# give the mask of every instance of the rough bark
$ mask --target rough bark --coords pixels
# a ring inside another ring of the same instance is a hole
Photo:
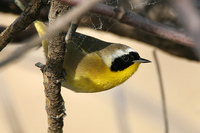
[[[64,102],[62,97],[60,93],[61,89],[61,83],[63,79],[63,67],[62,69],[64,59],[65,49],[65,39],[66,31],[62,31],[56,35],[51,38],[48,39],[49,46],[48,51],[48,55],[47,59],[46,66],[44,69],[44,82],[46,98],[46,109],[48,117],[48,132],[51,133],[62,133],[63,121],[63,117],[65,114]],[[62,4],[56,0],[52,0],[51,2],[51,6],[49,16],[49,22],[50,26],[53,24],[57,17],[65,13],[68,8],[68,7]]]

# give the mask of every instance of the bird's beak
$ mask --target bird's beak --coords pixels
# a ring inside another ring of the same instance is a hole
[[[138,60],[134,60],[134,62],[139,63],[148,63],[152,62],[146,59],[141,58]]]

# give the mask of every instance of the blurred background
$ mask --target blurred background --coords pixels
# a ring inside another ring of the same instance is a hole
[[[110,90],[98,93],[85,94],[73,92],[65,88],[62,88],[62,95],[65,101],[66,111],[67,115],[64,119],[64,132],[73,133],[83,132],[88,133],[146,133],[164,133],[165,128],[164,123],[161,94],[158,77],[157,69],[153,55],[155,49],[160,67],[163,80],[168,115],[169,129],[169,133],[199,133],[200,129],[199,125],[200,121],[200,107],[199,103],[200,99],[199,81],[200,77],[200,65],[198,62],[174,56],[146,44],[129,38],[116,35],[112,33],[96,30],[90,28],[80,27],[77,31],[95,37],[105,41],[120,43],[128,45],[140,53],[141,57],[151,60],[153,63],[146,64],[142,64],[136,73],[131,78],[121,85]],[[0,70],[0,128],[2,133],[14,133],[16,128],[19,132],[32,133],[43,133],[47,131],[47,118],[45,108],[45,101],[42,72],[34,64],[40,62],[45,63],[45,60],[42,48],[35,49],[28,53],[21,59],[7,66]],[[11,24],[18,16],[7,12],[0,12],[0,25],[5,27]],[[0,54],[0,61],[11,54],[16,48],[21,46],[13,42],[4,49]],[[141,6],[146,6],[149,4],[144,1],[143,4],[137,4],[137,9]]]

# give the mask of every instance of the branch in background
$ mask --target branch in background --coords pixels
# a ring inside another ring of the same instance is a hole
[[[128,10],[126,14],[124,14],[124,18],[127,18],[125,19],[121,19],[121,22],[132,26],[136,28],[141,29],[151,34],[155,35],[159,37],[173,41],[177,43],[184,44],[189,47],[193,44],[190,38],[187,37],[187,35],[172,28],[161,24],[160,23],[156,23],[140,16],[129,11]],[[91,10],[92,12],[97,13],[103,16],[103,15],[109,17],[116,19],[118,13],[117,12],[114,7],[108,6],[109,5],[98,4],[98,6],[97,6]],[[63,2],[71,6],[73,6],[83,1],[84,0],[60,0]]]
[[[200,61],[200,18],[197,10],[192,4],[193,1],[194,3],[194,0],[176,0],[168,0],[172,5],[179,15],[178,16],[178,17],[180,21],[189,33],[193,39],[196,44],[195,47],[195,49]]]
[[[39,17],[39,14],[42,7],[47,4],[47,0],[32,0],[31,2],[21,15],[20,17],[15,20],[15,22],[14,22],[8,27],[0,34],[0,51],[3,50],[4,47],[17,35]]]
[[[119,22],[135,27],[133,28],[138,28],[144,31],[159,37],[176,42],[177,43],[184,44],[182,45],[193,47],[194,45],[192,40],[186,34],[168,26],[161,24],[157,22],[152,21],[146,18],[140,16],[130,11],[122,9],[111,7],[113,6],[110,6],[102,4],[98,4],[98,5],[91,9],[91,12],[95,13],[118,20]],[[62,2],[71,6],[76,5],[76,4],[85,1],[83,0],[77,0],[73,1],[69,0],[59,0],[62,1]]]
[[[193,43],[189,37],[185,34],[168,26],[166,26],[157,22],[152,21],[142,17],[129,11],[127,12],[131,14],[128,14],[124,16],[129,20],[124,20],[124,24],[114,20],[111,21],[111,20],[105,17],[101,17],[101,21],[104,21],[103,25],[102,30],[109,31],[119,35],[129,37],[146,43],[150,45],[152,45],[164,51],[176,56],[181,57],[192,60],[199,61],[198,57],[194,51],[194,47]],[[106,5],[98,4],[96,7],[91,10],[94,13],[98,13],[103,16],[104,15],[108,17],[115,18],[117,16],[114,10],[116,8]],[[93,17],[90,17],[91,21],[88,20],[87,15],[81,24],[84,26],[92,25],[96,24],[98,28],[99,18],[94,15]],[[60,0],[72,6],[83,0],[76,0],[76,2],[68,0]],[[128,21],[129,25],[126,24]]]
[[[131,26],[117,22],[118,21],[111,21],[110,19],[101,17],[100,19],[104,22],[102,26],[102,30],[109,31],[119,35],[128,37],[147,43],[148,45],[152,45],[164,51],[176,56],[181,57],[192,60],[194,60],[198,61],[199,59],[197,55],[194,51],[193,49],[194,49],[193,45],[189,45],[191,44],[187,42],[183,42],[185,41],[185,37],[181,38],[175,38],[181,41],[176,43],[171,40],[167,40],[160,37],[155,36],[141,30],[139,29],[141,28],[135,28]],[[90,16],[91,21],[87,20],[87,15],[85,18],[81,23],[81,25],[85,26],[97,24],[97,27],[99,22],[99,17],[95,15],[93,15],[93,17]],[[78,3],[78,1],[83,1],[81,0],[76,0],[76,2],[67,0],[70,5],[74,5]],[[99,12],[103,11],[106,15],[107,9],[104,9],[99,11]],[[154,26],[154,28],[159,28],[159,26]],[[181,42],[182,42],[187,45],[182,45]],[[186,40],[188,40],[187,38],[186,36]],[[114,9],[113,7],[110,8]],[[159,7],[158,11],[160,9]]]
[[[194,47],[186,42],[185,41],[186,45],[182,45],[181,43],[174,43],[173,40],[168,40],[152,35],[147,32],[140,30],[140,28],[135,28],[131,26],[124,24],[120,23],[117,21],[112,20],[112,21],[108,18],[101,17],[100,19],[104,22],[102,26],[102,30],[109,31],[119,35],[128,37],[147,43],[148,45],[152,45],[164,51],[176,56],[181,57],[192,60],[199,60],[198,57],[194,51]],[[86,15],[85,20],[83,16],[83,21],[81,21],[81,25],[85,26],[92,25],[90,26],[96,25],[98,26],[99,21],[99,17],[95,15],[91,16],[93,17],[90,16],[91,21],[88,20]],[[83,1],[82,0],[70,1],[68,0],[69,5],[74,5],[78,3],[79,1]],[[100,12],[102,11],[106,15],[107,10],[105,9],[98,11]],[[183,42],[184,40],[184,36],[183,39],[178,38]],[[24,38],[23,34],[20,38]],[[154,26],[158,28],[160,27]],[[114,9],[113,7],[110,8]],[[96,9],[97,11],[99,10],[97,9]]]

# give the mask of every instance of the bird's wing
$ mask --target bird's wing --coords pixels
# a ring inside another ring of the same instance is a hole
[[[110,43],[105,42],[90,36],[85,35],[77,33],[75,33],[73,37],[71,42],[76,45],[76,47],[81,49],[81,50],[87,54],[90,53],[99,51],[110,45]]]

